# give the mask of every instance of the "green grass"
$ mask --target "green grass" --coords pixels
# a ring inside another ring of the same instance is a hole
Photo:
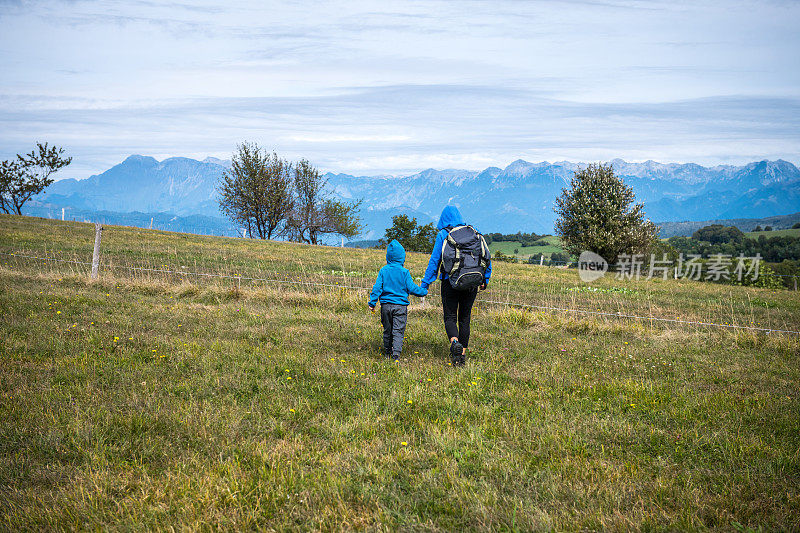
[[[767,231],[755,232],[751,232],[745,233],[746,237],[757,239],[762,235],[767,238],[780,236],[783,237],[791,236],[792,237],[800,237],[800,228],[795,229],[787,229]]]
[[[102,278],[91,283],[86,266],[0,255],[0,528],[13,531],[50,529],[489,530],[669,530],[738,529],[797,530],[800,513],[800,338],[792,336],[565,313],[538,312],[482,302],[475,309],[468,366],[457,370],[446,364],[446,345],[435,295],[411,306],[403,360],[398,366],[379,357],[380,320],[366,310],[366,292],[342,287],[369,287],[382,261],[382,252],[203,237],[111,226],[104,233]],[[632,309],[650,316],[799,328],[800,305],[792,292],[669,281],[579,283],[575,272],[497,262],[487,299],[594,310]],[[85,260],[91,257],[92,228],[88,225],[1,216],[0,251]],[[269,277],[286,281],[316,281],[333,287],[125,271],[131,265]],[[419,276],[427,257],[411,253],[406,264]]]
[[[499,250],[506,255],[515,256],[522,260],[527,260],[531,255],[543,253],[548,259],[552,253],[557,252],[561,253],[564,251],[560,244],[560,240],[555,236],[547,236],[542,239],[550,243],[548,246],[521,246],[521,243],[508,241],[494,242],[489,245],[492,254]],[[519,253],[514,253],[515,248]]]

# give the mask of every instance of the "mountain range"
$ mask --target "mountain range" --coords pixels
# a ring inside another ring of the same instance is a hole
[[[425,223],[436,219],[443,206],[456,204],[481,231],[510,233],[523,232],[552,233],[555,216],[553,209],[555,199],[577,171],[587,165],[573,162],[535,163],[518,160],[503,168],[489,167],[482,171],[428,169],[408,176],[356,176],[338,173],[324,174],[334,197],[347,200],[363,199],[362,217],[367,227],[361,238],[376,238],[382,235],[394,214],[405,213]],[[664,164],[651,161],[631,163],[616,159],[611,162],[616,173],[635,190],[637,202],[644,203],[648,218],[657,222],[764,217],[800,212],[800,169],[784,160],[754,162],[741,166],[728,165],[705,167],[695,164]],[[213,158],[198,160],[176,157],[158,161],[151,157],[132,155],[111,169],[83,180],[67,179],[56,182],[36,198],[33,207],[69,207],[84,211],[166,213],[179,216],[198,215],[220,217],[214,188],[229,162]]]

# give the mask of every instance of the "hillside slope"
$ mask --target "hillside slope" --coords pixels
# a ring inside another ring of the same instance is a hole
[[[618,282],[607,278],[589,287],[577,281],[573,271],[497,263],[493,281],[474,312],[474,340],[466,368],[457,370],[445,364],[446,345],[435,295],[411,306],[403,360],[398,366],[378,356],[380,323],[366,308],[366,291],[383,261],[382,252],[195,236],[112,226],[105,229],[100,280],[88,281],[94,228],[89,225],[0,215],[0,377],[0,522],[6,530],[90,529],[453,530],[794,529],[800,509],[798,446],[800,397],[800,336],[658,321],[667,317],[729,324],[795,327],[800,323],[800,305],[793,293],[678,281]],[[620,309],[646,318],[629,320],[581,311]],[[406,265],[418,276],[427,257],[410,253]],[[547,311],[507,306],[504,302],[550,305]]]

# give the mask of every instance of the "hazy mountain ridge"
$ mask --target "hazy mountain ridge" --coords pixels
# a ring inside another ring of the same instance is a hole
[[[325,174],[336,197],[343,199],[363,199],[362,216],[368,227],[363,238],[381,237],[393,214],[406,212],[424,222],[435,220],[444,205],[452,203],[468,213],[468,219],[483,231],[515,232],[519,231],[552,232],[555,215],[553,208],[555,199],[577,171],[587,164],[563,161],[532,163],[518,159],[504,168],[490,167],[480,172],[454,169],[428,169],[407,176],[357,176],[341,173]],[[644,203],[648,217],[655,221],[675,221],[738,218],[756,218],[800,212],[800,171],[794,164],[782,160],[753,162],[742,166],[725,165],[705,167],[692,163],[681,164],[650,161],[632,164],[616,158],[612,162],[616,171],[636,192],[637,200]],[[217,208],[215,186],[230,162],[212,158],[201,161],[176,156],[159,162],[151,157],[133,155],[105,172],[83,180],[64,180],[54,183],[36,200],[52,206],[69,206],[83,210],[127,212],[158,212],[188,215],[220,216]]]
[[[659,236],[663,238],[667,238],[675,236],[690,236],[696,231],[702,227],[714,224],[718,224],[726,226],[734,226],[745,232],[749,232],[754,231],[757,226],[765,227],[771,225],[775,229],[785,229],[790,228],[795,224],[800,222],[800,212],[792,214],[760,218],[728,219],[721,219],[697,221],[665,222],[660,224],[661,229]]]

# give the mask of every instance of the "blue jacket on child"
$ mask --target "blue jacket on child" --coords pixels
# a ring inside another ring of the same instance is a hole
[[[460,225],[464,225],[463,217],[457,207],[453,206],[446,206],[443,210],[437,224],[438,233],[436,237],[429,263],[421,282],[421,287],[425,289],[436,280],[442,253],[442,246],[448,234],[447,227],[454,227]],[[487,284],[491,276],[491,258],[485,273],[485,281]],[[449,275],[444,271],[441,275],[442,280],[448,279]]]
[[[392,240],[387,247],[386,256],[387,264],[381,268],[370,295],[369,306],[374,307],[378,302],[402,305],[409,305],[408,294],[422,297],[427,295],[428,291],[417,286],[414,282],[408,269],[403,267],[406,255],[404,248],[397,240]]]

